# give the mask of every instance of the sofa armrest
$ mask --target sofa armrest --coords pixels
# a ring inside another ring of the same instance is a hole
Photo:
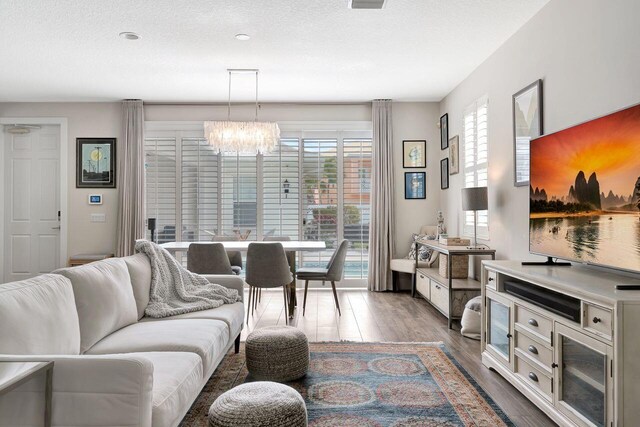
[[[218,284],[228,288],[237,290],[242,302],[244,302],[244,280],[238,276],[234,275],[216,275],[206,274],[201,276],[205,277],[210,283]]]
[[[53,361],[53,393],[52,424],[71,426],[101,426],[110,425],[151,427],[152,414],[153,363],[141,356],[122,354],[123,355],[83,356],[24,356],[0,355],[0,361]],[[41,375],[0,397],[0,425],[41,425],[44,412],[45,377]]]

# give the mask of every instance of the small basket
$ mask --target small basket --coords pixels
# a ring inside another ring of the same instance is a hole
[[[468,277],[469,271],[469,255],[454,255],[452,261],[452,278],[457,279],[464,279]],[[444,254],[439,254],[439,275],[445,278],[448,278],[448,255]]]

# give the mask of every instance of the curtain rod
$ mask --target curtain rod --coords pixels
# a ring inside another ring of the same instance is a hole
[[[259,107],[266,106],[294,106],[298,105],[311,106],[370,106],[372,102],[346,102],[342,103],[338,102],[288,102],[278,103],[275,102],[271,103],[259,103]],[[146,101],[142,104],[152,106],[204,106],[223,107],[227,106],[227,103],[221,102],[200,102],[202,103],[194,102],[162,102]],[[251,106],[256,105],[252,102],[235,102],[232,106]]]

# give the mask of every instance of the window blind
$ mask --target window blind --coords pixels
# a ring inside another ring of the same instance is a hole
[[[218,155],[208,144],[204,138],[183,138],[181,146],[181,216],[183,231],[183,241],[197,241],[210,240],[213,235],[217,234],[218,228]]]
[[[368,271],[368,260],[370,209],[372,146],[371,139],[343,139],[343,236],[350,241],[350,248],[348,252],[345,273],[345,277],[366,278]]]
[[[176,138],[146,138],[145,144],[146,211],[148,218],[156,218],[156,234],[158,244],[177,240],[176,231],[176,195],[177,191],[176,180],[177,176],[176,163]],[[148,231],[147,237],[150,238],[150,232]]]
[[[299,138],[282,138],[277,148],[270,153],[263,156],[263,172],[261,181],[263,188],[263,219],[262,236],[286,236],[294,240],[299,240],[299,197],[300,193],[299,180]]]
[[[338,236],[338,148],[337,139],[305,139],[303,140],[302,167],[302,185],[301,192],[302,202],[303,240],[322,240],[326,242],[327,250],[312,254],[304,254],[302,264],[306,267],[324,267],[330,258],[336,247]]]
[[[466,187],[479,187],[488,185],[488,99],[484,96],[465,109],[463,118],[464,183]],[[489,222],[488,211],[477,211],[477,221],[478,238],[489,239]],[[467,236],[473,236],[474,212],[466,211],[464,215],[463,234]]]
[[[220,185],[221,196],[219,200],[221,220],[220,234],[227,235],[237,235],[248,236],[247,240],[257,240],[257,219],[258,211],[257,188],[257,155],[234,154],[226,153],[222,155],[222,169]]]

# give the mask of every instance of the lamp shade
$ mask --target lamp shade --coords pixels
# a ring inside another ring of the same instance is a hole
[[[462,210],[467,211],[480,211],[488,209],[488,202],[487,187],[473,187],[469,188],[464,188],[461,190],[462,202]]]

